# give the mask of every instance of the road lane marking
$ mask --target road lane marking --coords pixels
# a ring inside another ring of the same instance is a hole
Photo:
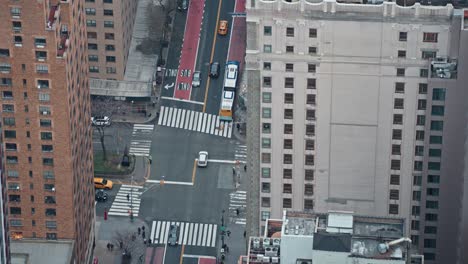
[[[206,126],[206,122],[208,114],[207,113],[203,113],[202,126],[201,132],[205,132]]]
[[[186,223],[186,226],[184,234],[183,243],[184,244],[188,243],[187,242],[188,233],[189,227],[189,223]]]
[[[193,186],[193,183],[191,182],[186,182],[170,181],[164,180],[164,184],[171,185],[186,185]],[[162,179],[160,180],[147,180],[146,183],[159,183],[157,184],[161,183]]]
[[[167,126],[171,126],[171,123],[173,114],[174,108],[170,108],[169,111],[168,116],[169,114],[167,122]]]
[[[222,0],[220,0],[218,6],[217,16],[216,21],[216,25],[214,31],[214,36],[211,53],[210,60],[210,65],[213,61],[214,55],[216,42],[217,38],[217,31],[218,27],[217,26],[219,23],[220,13],[222,2]],[[202,112],[206,112],[206,106],[208,95],[210,80],[209,76],[208,79],[205,90],[205,96],[204,101],[203,108]]]
[[[207,240],[207,244],[205,245],[209,246],[211,245],[211,241],[212,233],[213,229],[212,231],[213,226],[210,224],[209,226]]]
[[[199,113],[198,118],[197,131],[200,132],[201,130],[202,121],[203,115],[205,113]]]
[[[179,264],[182,264],[183,263],[183,259],[185,247],[185,245],[182,245],[181,253],[180,258]]]
[[[156,238],[155,236],[156,242],[157,240],[159,244],[159,233],[161,226],[161,222],[158,221],[157,223],[156,232]],[[153,241],[155,241],[154,238]],[[155,222],[154,220],[153,222]]]
[[[204,224],[204,230],[205,232],[203,234],[202,246],[206,246],[207,241],[208,229],[208,224]]]
[[[182,222],[181,224],[180,222],[180,230],[178,240],[178,244],[182,244],[183,234],[184,228],[184,224],[186,224]],[[178,224],[179,226],[179,223]]]
[[[166,228],[164,236],[164,240],[163,243],[167,243],[170,229],[170,223],[169,220],[166,224]]]
[[[200,225],[199,233],[197,241],[197,245],[201,245],[203,236],[203,230],[204,226],[205,225],[201,224]]]
[[[164,113],[165,108],[166,107],[162,106],[160,112],[160,117],[158,121],[158,125],[161,125],[162,123],[163,118],[162,117],[164,116],[165,112]]]
[[[238,162],[243,164],[247,163],[245,161],[231,160],[221,160],[211,159],[206,160],[209,162],[216,163],[220,163],[233,164],[237,164]]]
[[[197,222],[195,225],[194,235],[192,243],[194,245],[196,245],[196,243],[198,236],[198,228],[199,224]]]
[[[195,116],[197,112],[193,111],[188,112],[190,113],[189,123],[187,128],[188,130],[192,130],[193,125],[194,117]]]
[[[197,259],[201,258],[216,259],[216,257],[212,256],[198,255],[184,254],[183,256],[187,258],[197,258]]]
[[[176,101],[181,102],[189,103],[193,104],[204,105],[204,102],[195,101],[191,100],[181,99],[169,97],[162,96],[161,99]]]
[[[208,114],[208,116],[206,124],[207,125],[205,133],[209,133],[210,129],[210,127],[212,116],[211,114]]]
[[[156,222],[154,221],[153,220],[151,229],[150,238],[153,242],[155,239],[154,237],[155,233]]]
[[[194,226],[195,224],[194,223],[190,223],[190,231],[189,235],[190,235],[187,243],[188,245],[192,245],[192,240],[193,236]]]
[[[216,136],[215,131],[216,123],[216,119],[219,117],[215,115],[213,115],[213,117],[211,125],[211,129],[210,134],[215,134]]]
[[[193,164],[192,177],[192,184],[194,184],[195,180],[196,170],[197,166],[196,168],[197,159],[195,159]]]
[[[215,247],[216,243],[216,237],[217,229],[217,225],[214,225],[213,227],[212,240],[211,247]]]

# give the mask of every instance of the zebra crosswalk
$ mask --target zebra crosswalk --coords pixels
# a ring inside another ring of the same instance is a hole
[[[217,238],[216,236],[218,228],[216,224],[208,224],[188,222],[164,221],[153,221],[152,224],[150,236],[152,243],[157,244],[163,244],[167,243],[171,224],[172,225],[177,225],[179,229],[178,244],[181,245],[197,246],[208,247],[215,247]]]
[[[140,186],[122,185],[121,186],[109,210],[108,215],[121,216],[129,216],[131,211],[133,212],[133,216],[138,216],[140,204],[140,200],[139,196],[141,195],[143,187]],[[126,198],[128,194],[128,199]]]
[[[133,128],[131,144],[130,146],[129,153],[134,155],[137,156],[149,156],[150,154],[151,142],[151,138],[152,132],[154,128],[154,125],[146,124],[134,124]]]
[[[221,121],[219,116],[195,111],[191,110],[169,107],[161,106],[160,114],[158,122],[158,125],[165,126],[173,127],[220,136],[230,138],[232,137],[233,128],[231,123],[233,122]]]
[[[246,195],[247,195],[246,191],[242,191],[238,190],[238,191],[231,193],[230,194],[230,199],[229,210],[233,216],[233,220],[235,224],[245,225],[246,223],[245,215],[247,202],[246,204]]]
[[[234,160],[237,160],[244,163],[245,162],[247,161],[247,146],[245,145],[243,145],[238,142],[236,142],[235,151],[235,155]]]

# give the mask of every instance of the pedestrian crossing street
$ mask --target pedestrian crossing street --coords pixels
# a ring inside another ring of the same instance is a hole
[[[178,108],[161,106],[160,115],[157,125],[173,127],[220,136],[230,138],[232,137],[233,127],[232,122],[221,121],[219,116],[185,109],[180,109]]]
[[[237,191],[232,193],[230,193],[230,199],[229,210],[232,216],[233,216],[233,220],[235,224],[246,225],[245,213],[246,211],[246,203],[247,205],[246,196],[247,195],[246,191],[241,191]]]
[[[237,160],[241,162],[241,163],[245,163],[247,160],[247,146],[245,145],[243,145],[238,142],[236,142],[235,151],[235,155],[234,160]]]
[[[151,229],[150,238],[153,244],[166,244],[168,240],[168,237],[171,225],[177,225],[179,228],[178,244],[181,245],[197,246],[208,247],[215,247],[217,238],[216,236],[218,228],[216,224],[208,224],[187,222],[165,221],[153,221]]]
[[[154,128],[154,125],[146,124],[134,124],[133,128],[132,137],[129,153],[136,156],[150,156],[151,140],[152,132]]]
[[[133,207],[133,216],[138,216],[140,204],[141,201],[139,197],[141,195],[143,187],[140,186],[122,185],[121,186],[114,200],[108,213],[108,215],[119,216],[130,216],[131,204]],[[127,193],[130,199],[127,200]],[[133,193],[132,189],[133,187]]]

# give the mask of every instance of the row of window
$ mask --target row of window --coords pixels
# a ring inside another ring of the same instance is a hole
[[[38,89],[48,89],[50,88],[50,84],[49,80],[40,79],[36,81],[36,85]],[[0,86],[13,86],[13,82],[11,78],[0,78]],[[46,69],[48,70],[48,66],[46,65],[36,65],[38,66],[42,66],[37,68],[35,69],[41,69],[45,70]],[[23,86],[27,85],[26,84],[26,79],[23,79]],[[46,66],[46,68],[42,67],[45,66]]]
[[[308,65],[307,72],[311,73],[315,73],[316,71],[316,64],[309,63]],[[294,70],[294,64],[292,63],[286,63],[285,66],[285,71],[288,72],[293,72]],[[263,70],[267,71],[271,70],[271,62],[264,62],[263,65]]]
[[[295,87],[294,83],[295,78],[291,77],[285,77],[284,80],[284,88],[293,88]],[[263,87],[267,87],[268,88],[272,87],[272,77],[270,76],[264,76],[263,79]],[[316,79],[314,78],[307,78],[307,89],[316,89]]]
[[[314,192],[314,185],[312,184],[305,184],[304,187],[304,195],[309,196],[313,196]],[[270,193],[271,189],[270,186],[271,184],[267,182],[262,182],[261,192],[264,193]],[[292,194],[292,184],[283,184],[283,193]]]
[[[315,134],[315,125],[313,124],[307,124],[306,127],[305,135],[308,136],[314,136]],[[293,124],[284,124],[283,134],[293,134]],[[262,126],[262,133],[266,134],[270,134],[271,132],[271,123],[263,123]]]
[[[289,37],[294,37],[295,35],[295,28],[293,27],[287,27],[286,30],[286,36]],[[272,26],[264,26],[264,36],[271,36],[272,34]],[[313,28],[309,28],[309,38],[317,38],[317,29]]]
[[[91,50],[98,50],[98,44],[92,43],[88,43],[88,49]],[[115,45],[110,44],[106,44],[105,46],[105,50],[108,51],[115,51]]]
[[[85,8],[85,11],[86,15],[96,15],[96,9],[94,8]],[[113,10],[111,9],[104,9],[103,11],[103,15],[106,16],[113,16]]]
[[[9,194],[8,197],[8,201],[11,202],[21,202],[21,195],[17,194]],[[56,204],[56,197],[54,196],[45,196],[44,199],[44,203],[47,204]],[[32,200],[31,202],[34,202],[34,196],[31,196]],[[50,189],[46,189],[44,190],[50,191]]]
[[[314,179],[314,170],[310,169],[305,169],[304,172],[304,180],[307,181],[313,181]],[[293,177],[293,170],[288,168],[283,168],[283,178],[286,179],[292,179]],[[262,178],[270,178],[271,176],[271,168],[263,167],[262,170]]]
[[[272,45],[270,44],[264,44],[263,47],[263,52],[266,53],[272,53]],[[311,55],[317,55],[317,47],[315,46],[309,46],[308,49],[308,54]],[[285,47],[285,52],[291,54],[295,52],[294,46],[292,45],[288,45],[286,46]]]
[[[44,179],[53,179],[55,178],[54,171],[48,170],[42,172],[42,175]],[[19,176],[19,172],[16,170],[9,169],[8,171],[7,169],[7,177],[10,178],[18,178]],[[33,178],[33,171],[29,171],[29,177]],[[29,148],[28,150],[30,150]]]
[[[98,35],[97,32],[87,32],[87,38],[90,39],[97,39]],[[108,40],[114,40],[115,38],[115,34],[113,33],[106,32],[105,35],[105,39]]]
[[[437,56],[437,51],[433,50],[422,50],[421,53],[421,58],[426,60],[430,60],[436,58]],[[400,58],[407,58],[407,54],[406,50],[398,50],[397,53],[397,57]]]
[[[10,226],[15,227],[22,227],[23,225],[23,221],[19,219],[11,219],[9,223],[10,223]],[[57,224],[56,221],[45,221],[45,227],[49,229],[55,229],[57,228]],[[36,221],[34,220],[32,220],[32,226],[36,226]]]
[[[106,73],[109,74],[116,74],[117,72],[116,67],[106,67]],[[89,72],[94,73],[99,73],[100,71],[99,72],[99,67],[97,66],[89,66]]]
[[[262,92],[262,103],[272,103],[272,93],[270,92]],[[314,94],[307,94],[306,97],[306,105],[315,105],[316,103],[316,95]],[[294,104],[294,94],[290,93],[285,93],[284,96],[284,103],[287,104]]]
[[[7,139],[15,139],[16,137],[16,131],[14,130],[4,130],[4,137]],[[40,132],[40,139],[43,140],[52,140],[52,132]],[[29,139],[30,136],[30,131],[25,131],[27,132],[26,134]]]
[[[20,188],[20,183],[14,182],[9,182],[8,185],[8,189],[12,191],[18,191],[22,188]],[[44,184],[44,190],[46,191],[55,192],[55,185],[53,184]],[[30,190],[33,190],[34,188],[34,184],[32,183],[30,183]],[[34,202],[34,196],[31,195],[31,202]],[[49,203],[55,203],[55,199],[54,202],[50,201],[47,202]]]
[[[88,19],[86,21],[87,26],[90,27],[96,27],[97,23],[96,20],[92,20]],[[112,21],[104,21],[103,23],[104,27],[109,28],[114,28],[114,22]]]
[[[19,161],[17,156],[13,156],[7,155],[6,158],[6,163],[9,164],[18,164]],[[46,166],[53,166],[54,164],[54,159],[52,158],[42,158],[42,164]],[[32,157],[28,157],[28,161],[31,165],[32,161]],[[46,146],[50,146],[50,148],[52,148],[51,144]],[[52,150],[48,151],[46,152],[51,152]]]
[[[293,139],[283,139],[283,148],[286,149],[293,149]],[[310,139],[306,139],[305,142],[305,150],[314,150],[315,148],[314,144],[314,140]],[[269,138],[262,138],[262,148],[266,148],[267,149],[271,148],[271,139]]]
[[[313,166],[314,164],[314,155],[308,154],[305,155],[305,160],[304,164],[309,166]],[[266,164],[271,163],[271,153],[262,153],[261,158],[261,162]],[[291,154],[283,154],[283,164],[293,164],[293,155]]]
[[[10,214],[15,216],[23,214],[22,213],[22,208],[20,207],[10,207]],[[54,208],[46,208],[45,211],[45,216],[56,216],[56,209]],[[35,215],[35,208],[31,208],[31,214]]]
[[[103,3],[109,3],[109,4],[113,3],[113,0],[102,0]],[[95,0],[85,0],[85,2],[95,3],[97,1]],[[101,0],[97,0],[99,1]]]
[[[313,109],[307,109],[306,112],[306,120],[311,121],[315,120],[315,110]],[[294,115],[292,114],[294,113],[293,109],[286,108],[288,109],[284,109],[284,114],[283,118],[286,119],[293,119]],[[263,107],[262,110],[262,118],[271,118],[271,113],[272,109],[267,107]]]
[[[5,150],[8,151],[17,151],[18,149],[17,144],[15,143],[5,143]],[[53,152],[53,145],[41,145],[42,152]]]

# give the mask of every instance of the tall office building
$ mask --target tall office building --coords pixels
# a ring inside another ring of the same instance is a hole
[[[334,0],[319,1],[305,0],[247,0],[247,35],[246,68],[249,108],[248,140],[252,176],[250,200],[251,205],[249,231],[254,235],[264,219],[281,217],[282,210],[314,210],[321,213],[330,210],[347,210],[364,215],[404,217],[413,242],[413,248],[424,254],[427,263],[456,263],[457,239],[461,218],[463,172],[465,164],[467,98],[468,34],[462,10],[454,10],[451,5],[441,7],[423,6],[401,7],[391,2],[375,5],[338,3]]]
[[[137,9],[138,1],[134,0],[85,0],[85,6],[87,30],[88,46],[89,70],[91,78],[118,80],[123,80],[126,68],[132,35],[133,28]]]
[[[84,0],[1,0],[0,5],[0,86],[1,91],[2,117],[6,164],[5,171],[7,185],[9,233],[12,240],[31,239],[35,241],[46,240],[74,240],[70,255],[72,263],[87,263],[92,259],[94,235],[94,190],[93,183],[92,133],[90,121],[90,102],[89,97],[86,28],[84,5]]]

